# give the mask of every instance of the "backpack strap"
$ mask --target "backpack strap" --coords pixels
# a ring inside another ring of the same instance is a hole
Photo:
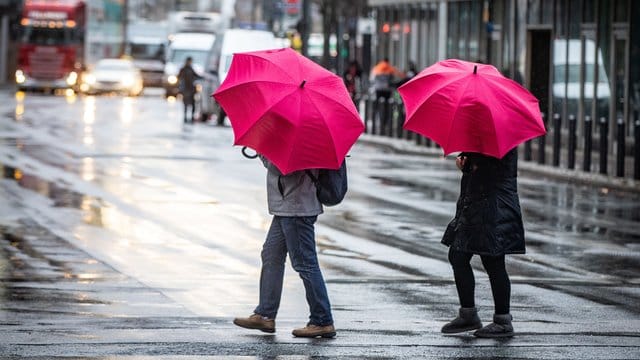
[[[313,174],[309,169],[305,169],[305,172],[310,178],[314,184],[315,185],[317,185],[318,181],[318,178],[315,176]]]

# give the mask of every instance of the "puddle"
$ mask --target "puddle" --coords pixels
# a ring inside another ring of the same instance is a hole
[[[20,187],[30,190],[47,197],[54,201],[52,206],[62,208],[70,208],[82,210],[82,217],[85,223],[97,226],[102,226],[102,210],[108,206],[99,198],[85,195],[69,189],[55,182],[45,180],[39,177],[24,172],[20,169],[9,166],[2,165],[2,178],[14,180]]]

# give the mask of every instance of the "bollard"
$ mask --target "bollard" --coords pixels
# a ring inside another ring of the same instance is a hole
[[[576,133],[577,129],[576,118],[574,115],[570,115],[568,121],[569,121],[568,126],[569,127],[568,150],[567,165],[568,169],[575,169],[575,161],[576,143],[577,137]]]
[[[394,118],[394,127],[395,137],[401,139],[399,138],[403,138],[403,133],[402,122],[403,118],[402,113],[402,103],[398,101],[394,101],[393,114],[395,115]]]
[[[634,179],[640,179],[640,118],[638,115],[638,111],[635,111],[634,132]]]
[[[375,113],[373,117],[372,130],[372,134],[376,135],[380,135],[381,124],[383,120],[383,112],[385,99],[383,98],[379,98],[375,100]]]
[[[386,105],[384,111],[385,117],[384,115],[383,129],[382,134],[389,137],[393,136],[392,132],[393,126],[393,110],[395,102],[394,98],[387,98]]]
[[[368,133],[372,130],[370,130],[369,122],[371,114],[371,101],[369,95],[364,95],[361,99],[361,101],[364,101],[364,124],[365,128],[363,132]]]
[[[583,171],[588,172],[592,171],[591,170],[592,146],[592,122],[591,117],[587,115],[584,122],[584,140],[583,163]]]
[[[617,118],[617,143],[616,166],[616,177],[624,177],[625,159],[625,126],[623,118]]]
[[[540,164],[544,164],[546,159],[546,135],[541,135],[543,136],[538,137],[538,163]],[[545,114],[543,112],[542,116],[543,124],[546,126]]]
[[[560,154],[561,132],[561,118],[560,114],[556,113],[553,117],[553,126],[554,130],[553,143],[553,166],[558,167],[560,163]]]
[[[531,140],[529,140],[525,142],[524,147],[524,160],[527,161],[531,161],[532,159],[532,147]]]
[[[600,130],[600,135],[599,133],[600,139],[599,154],[600,160],[600,174],[607,174],[608,150],[608,123],[606,117],[601,117],[599,122]]]

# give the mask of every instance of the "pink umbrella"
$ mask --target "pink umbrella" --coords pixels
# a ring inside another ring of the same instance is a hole
[[[407,116],[403,128],[416,132],[432,139],[443,148],[445,155],[459,151],[480,153],[501,159],[508,151],[525,141],[546,133],[537,99],[518,83],[505,77],[493,66],[452,59],[439,62],[425,69],[412,79],[398,89],[405,105]]]
[[[248,146],[263,155],[273,163],[285,174],[298,170],[313,168],[338,169],[349,150],[364,130],[364,126],[341,78],[289,48],[241,53],[234,54],[228,75],[213,96],[229,116],[235,138],[234,144]]]

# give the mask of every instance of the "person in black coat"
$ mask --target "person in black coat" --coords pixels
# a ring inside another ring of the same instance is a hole
[[[194,122],[195,106],[196,81],[203,78],[196,73],[192,66],[192,58],[187,56],[184,66],[180,69],[178,74],[179,88],[179,92],[181,93],[184,107],[184,117],[183,119],[184,123]],[[190,108],[191,117],[187,119],[188,108]]]
[[[476,153],[461,153],[456,159],[456,164],[462,171],[460,195],[457,202],[455,218],[448,225],[441,242],[449,247],[448,257],[453,269],[455,281],[461,307],[458,316],[442,328],[442,333],[456,333],[478,329],[473,335],[480,337],[509,337],[514,335],[510,312],[510,281],[505,266],[505,254],[521,254],[525,253],[524,230],[517,188],[517,149],[513,149],[500,159]],[[495,307],[493,322],[483,328],[475,307],[474,296],[475,281],[470,262],[473,255],[480,255],[483,265],[489,276]]]

